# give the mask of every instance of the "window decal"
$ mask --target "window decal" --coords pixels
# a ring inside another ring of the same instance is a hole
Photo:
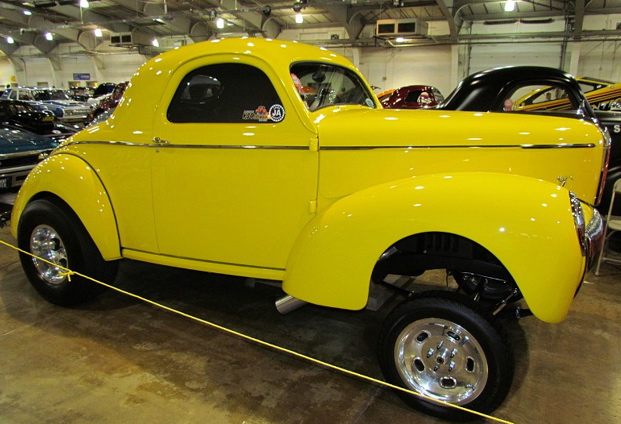
[[[269,115],[272,121],[275,122],[280,122],[284,119],[285,115],[285,111],[283,106],[279,104],[275,104],[270,107],[269,111]]]
[[[275,123],[280,122],[284,119],[285,115],[285,111],[283,106],[279,104],[274,104],[268,109],[264,106],[260,106],[253,110],[243,110],[242,120],[246,120],[262,122],[266,122],[270,120]]]

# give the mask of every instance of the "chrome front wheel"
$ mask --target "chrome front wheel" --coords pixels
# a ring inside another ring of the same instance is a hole
[[[500,405],[507,395],[513,379],[514,361],[509,339],[500,322],[480,305],[467,297],[453,292],[430,291],[417,294],[397,307],[387,317],[380,332],[379,353],[380,365],[387,381],[422,395],[416,396],[400,391],[396,392],[405,402],[416,409],[439,418],[457,421],[475,420],[476,415],[442,404],[447,403],[489,414]]]
[[[404,328],[398,337],[395,346],[394,359],[401,378],[412,390],[434,399],[459,405],[471,402],[479,396],[487,383],[488,373],[487,359],[481,346],[468,330],[461,326],[448,320],[427,318],[415,321]]]

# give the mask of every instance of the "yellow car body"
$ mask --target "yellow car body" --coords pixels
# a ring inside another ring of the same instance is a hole
[[[592,123],[570,118],[426,110],[383,110],[362,76],[346,58],[323,49],[284,41],[246,38],[199,43],[156,56],[137,71],[112,117],[71,137],[33,171],[24,184],[15,203],[11,225],[13,235],[18,235],[21,215],[29,203],[40,198],[58,197],[76,213],[105,261],[127,258],[183,268],[283,281],[284,292],[313,304],[354,310],[364,308],[368,300],[371,275],[379,257],[398,241],[422,233],[438,232],[457,235],[486,248],[508,269],[534,314],[544,321],[559,322],[565,317],[586,270],[588,259],[570,202],[570,191],[583,201],[581,208],[588,225],[598,193],[606,145],[605,135]],[[279,98],[282,116],[266,123],[261,107],[249,114],[249,122],[236,123],[171,122],[167,111],[186,75],[201,67],[226,63],[240,63],[259,69],[267,76]],[[358,76],[369,97],[361,104],[337,104],[313,110],[304,100],[303,92],[292,76],[292,65],[321,62]]]

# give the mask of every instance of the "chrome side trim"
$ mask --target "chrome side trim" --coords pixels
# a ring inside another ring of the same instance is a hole
[[[592,148],[596,147],[596,144],[591,143],[587,144],[559,144],[537,145],[528,144],[516,145],[441,145],[405,146],[358,146],[354,147],[346,146],[328,146],[319,148],[322,150],[363,150],[386,149],[451,149],[460,148],[469,149],[492,148],[510,148],[533,149],[547,149],[570,148]]]
[[[494,148],[547,149],[574,148],[593,148],[597,145],[592,143],[586,144],[563,144],[531,145],[533,144],[510,145],[434,145],[412,146],[387,146],[383,145],[369,146],[330,146],[320,147],[319,150],[331,151],[364,150],[387,149],[452,149],[460,148],[469,149]],[[246,149],[269,150],[309,150],[310,146],[286,146],[264,145],[198,145],[176,144],[165,144],[161,142],[155,143],[135,143],[123,141],[75,141],[65,144],[64,146],[80,145],[85,144],[107,144],[140,147],[205,149]]]
[[[198,145],[176,144],[170,144],[170,142],[165,142],[161,141],[156,143],[136,143],[121,141],[74,141],[63,145],[63,147],[77,145],[95,144],[98,145],[119,145],[135,147],[162,148],[206,149],[225,149],[266,150],[309,150],[310,146],[286,146],[264,145]]]
[[[12,153],[0,154],[0,161],[2,160],[6,160],[16,158],[30,156],[35,156],[35,157],[41,154],[48,153],[49,153],[55,149],[53,148],[46,148],[46,149],[26,151],[22,152],[16,152]]]

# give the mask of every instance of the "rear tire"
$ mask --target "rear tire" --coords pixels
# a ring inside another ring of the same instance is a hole
[[[511,386],[514,372],[514,361],[509,338],[499,321],[471,299],[453,292],[431,291],[418,294],[395,308],[386,319],[380,334],[379,353],[380,364],[385,377],[388,382],[411,390],[436,400],[454,404],[483,413],[491,413],[505,400]],[[407,404],[420,411],[439,418],[456,421],[469,421],[479,417],[467,412],[425,400],[417,396],[398,391],[397,393]]]
[[[79,219],[67,205],[47,200],[35,200],[27,205],[20,219],[18,229],[18,248],[50,261],[52,265],[20,252],[20,260],[27,278],[40,295],[48,301],[61,306],[70,307],[92,300],[105,290],[105,286],[75,275],[69,278],[59,266],[67,268],[106,283],[111,283],[117,275],[118,261],[108,262],[104,261],[99,251]]]

